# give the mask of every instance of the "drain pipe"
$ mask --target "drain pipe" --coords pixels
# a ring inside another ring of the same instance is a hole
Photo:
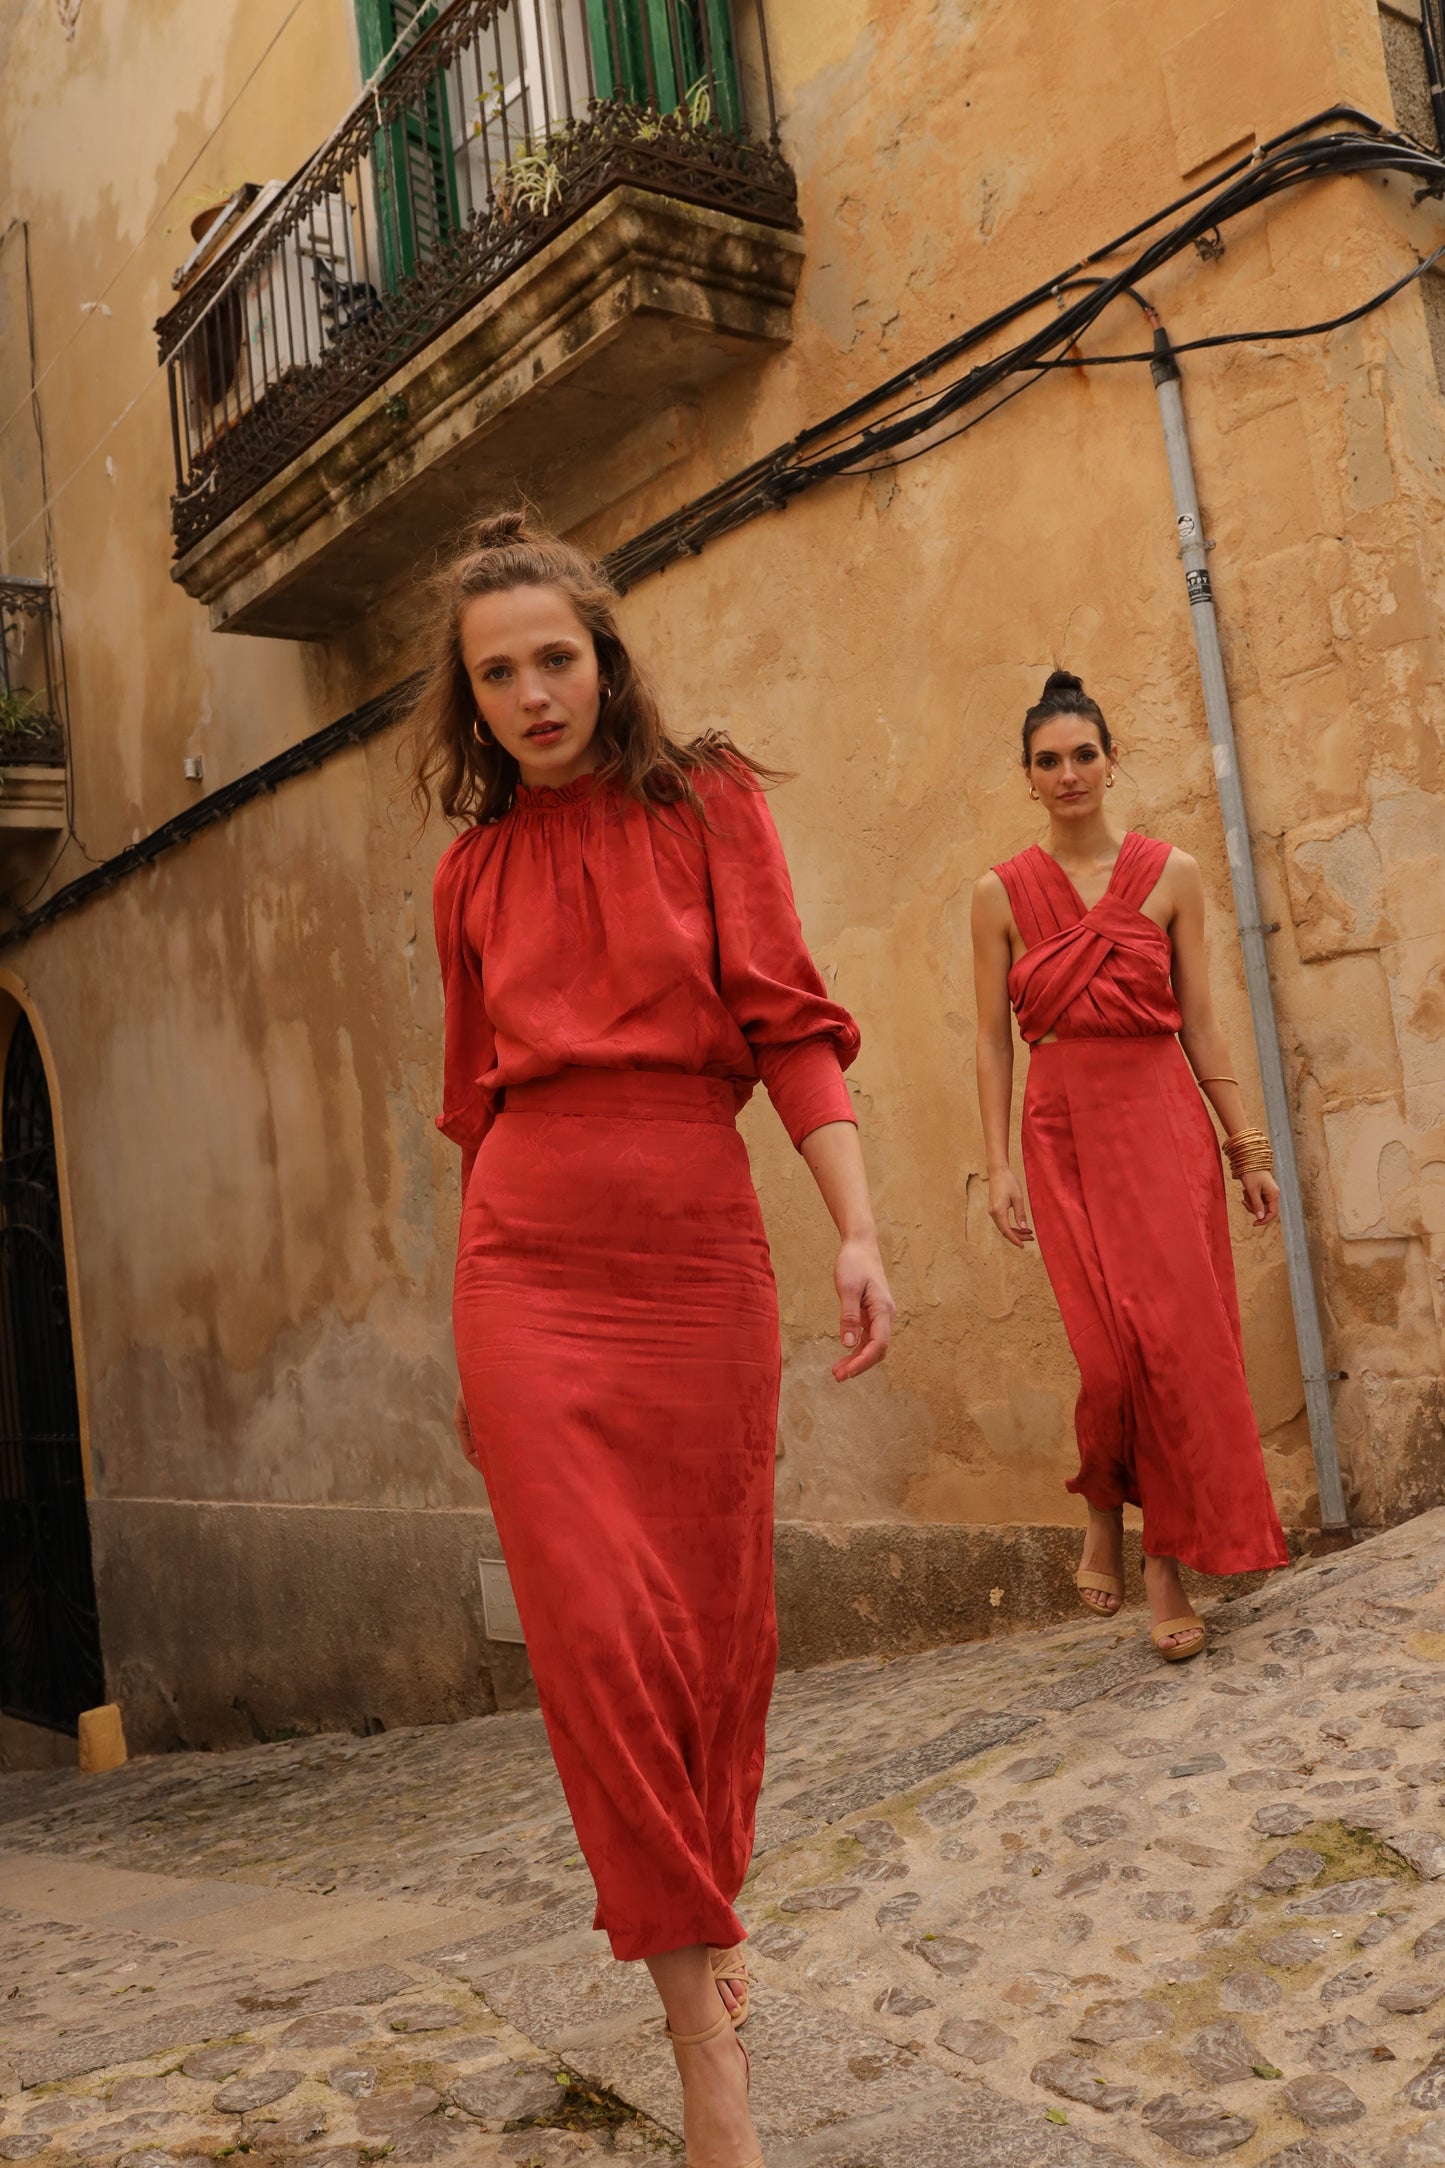
[[[1147,310],[1154,329],[1153,379],[1157,392],[1224,831],[1266,1116],[1280,1191],[1280,1216],[1323,1528],[1336,1531],[1347,1527],[1329,1386],[1333,1373],[1327,1371],[1267,956],[1230,705],[1183,405],[1181,373],[1166,332],[1153,309]]]

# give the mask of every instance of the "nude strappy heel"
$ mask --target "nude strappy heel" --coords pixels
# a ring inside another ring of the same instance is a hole
[[[691,2035],[675,2035],[669,2025],[665,2025],[682,2083],[686,2085],[682,2051],[698,2048],[709,2044],[733,2029],[731,2015],[724,2010],[723,2015],[711,2026],[699,2033]],[[765,2168],[763,2154],[757,2153],[744,2162],[727,2164],[727,2168]],[[750,2060],[744,2045],[734,2031],[733,2036],[744,2061],[746,2082],[749,2092],[751,2077]],[[723,2168],[723,2164],[711,2164],[711,2168]]]
[[[1168,1662],[1184,1661],[1195,1657],[1205,1649],[1208,1637],[1207,1626],[1195,1615],[1190,1615],[1161,1622],[1150,1629],[1151,1639],[1158,1653]],[[1160,1638],[1190,1628],[1199,1629],[1197,1638],[1182,1646],[1165,1647]]]
[[[726,1984],[733,1993],[738,2006],[730,2015],[734,2029],[740,2029],[750,2015],[750,1984],[743,1943],[727,1948],[711,1948],[709,1954],[711,1971],[715,1979]]]
[[[1080,1569],[1075,1576],[1075,1587],[1080,1590],[1083,1608],[1096,1618],[1103,1620],[1110,1620],[1117,1616],[1117,1612],[1107,1612],[1088,1602],[1082,1596],[1082,1591],[1091,1590],[1116,1596],[1122,1609],[1125,1590],[1123,1581],[1118,1577],[1091,1569]]]

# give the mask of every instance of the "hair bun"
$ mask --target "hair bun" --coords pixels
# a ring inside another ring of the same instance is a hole
[[[1043,690],[1043,697],[1062,692],[1083,693],[1084,689],[1082,681],[1077,675],[1057,668],[1048,675]]]
[[[477,553],[532,542],[536,539],[529,527],[526,513],[520,509],[512,509],[483,517],[474,523],[469,536],[471,549]]]

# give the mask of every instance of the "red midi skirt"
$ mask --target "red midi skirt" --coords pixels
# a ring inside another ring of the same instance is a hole
[[[1032,1047],[1021,1139],[1029,1200],[1040,1247],[1082,1378],[1075,1414],[1081,1469],[1067,1487],[1101,1510],[1132,1502],[1142,1508],[1145,1554],[1176,1559],[1214,1576],[1286,1565],[1289,1557],[1269,1488],[1246,1379],[1223,1174],[1214,1129],[1188,1063],[1173,1035],[1074,1037]]]
[[[744,1934],[733,1906],[750,1861],[776,1647],[772,1576],[773,1487],[780,1358],[776,1284],[729,1084],[676,1074],[577,1070],[511,1089],[477,1156],[464,1206],[454,1294],[455,1343],[472,1434],[514,1591],[549,1739],[615,1956],[632,1960],[693,1944],[734,1945]]]

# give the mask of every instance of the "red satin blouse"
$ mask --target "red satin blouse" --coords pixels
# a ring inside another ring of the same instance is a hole
[[[858,1027],[828,994],[803,940],[785,859],[764,794],[733,774],[706,773],[697,780],[707,821],[685,806],[651,809],[591,777],[560,788],[518,789],[515,807],[498,821],[468,830],[449,847],[437,867],[432,898],[446,1009],[444,1104],[437,1126],[462,1147],[467,1172],[506,1086],[552,1075],[567,1067],[662,1070],[721,1078],[733,1083],[739,1108],[761,1079],[795,1145],[826,1122],[857,1121],[842,1072],[859,1050]]]

